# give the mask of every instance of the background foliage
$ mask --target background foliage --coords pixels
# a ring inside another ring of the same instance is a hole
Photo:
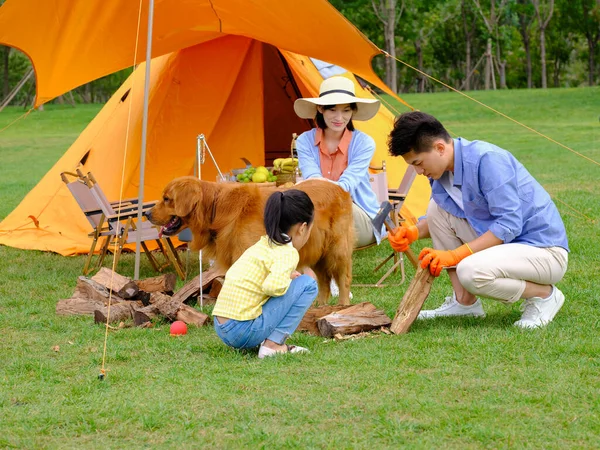
[[[383,23],[374,11],[386,7],[394,7],[396,11],[395,38],[396,56],[401,60],[437,78],[458,89],[463,89],[466,76],[466,47],[469,40],[471,49],[471,69],[485,53],[488,37],[493,41],[492,51],[496,65],[506,64],[506,88],[541,87],[540,22],[536,17],[534,3],[540,4],[540,0],[331,0],[332,4],[381,49],[385,49]],[[576,87],[586,85],[597,85],[599,81],[600,2],[596,0],[541,0],[540,10],[547,15],[552,11],[545,34],[548,87]],[[399,62],[398,69],[398,92],[422,92],[446,89],[426,80],[419,86],[422,76]],[[473,74],[471,89],[483,89],[483,63]],[[374,65],[379,75],[390,85],[390,80],[386,79],[385,66],[382,56],[377,58]],[[528,86],[526,41],[528,41],[531,63],[531,80]],[[491,34],[488,28],[492,7],[498,24]],[[500,88],[498,68],[495,68],[497,83]]]

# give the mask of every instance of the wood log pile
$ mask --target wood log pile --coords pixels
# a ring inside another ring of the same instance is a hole
[[[59,300],[55,309],[58,315],[92,315],[97,323],[120,323],[130,320],[137,326],[150,326],[152,319],[161,316],[170,321],[180,320],[189,325],[202,326],[209,322],[209,316],[188,304],[201,297],[203,304],[214,303],[223,282],[223,273],[209,270],[203,274],[202,298],[200,295],[200,286],[199,277],[196,277],[175,293],[176,274],[167,274],[142,280],[134,281],[107,268],[101,268],[97,274],[90,278],[79,276],[72,298]]]
[[[176,274],[167,274],[143,280],[134,281],[107,268],[102,268],[97,274],[90,278],[79,276],[72,298],[59,300],[55,309],[58,315],[86,315],[93,316],[96,323],[118,323],[122,326],[125,321],[132,321],[135,326],[150,327],[153,319],[160,316],[170,321],[180,320],[189,325],[202,326],[209,322],[209,316],[189,305],[195,300],[204,305],[214,304],[224,282],[224,273],[211,269],[203,274],[201,297],[199,277],[195,277],[175,293]],[[406,333],[416,318],[430,291],[434,278],[427,270],[419,268],[398,309],[393,321],[381,310],[376,308],[373,304],[366,302],[350,306],[336,305],[328,305],[310,308],[299,325],[298,330],[329,338],[342,339],[346,336],[363,335],[371,331],[399,334]]]

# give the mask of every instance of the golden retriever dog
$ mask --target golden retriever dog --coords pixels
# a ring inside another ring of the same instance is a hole
[[[266,187],[240,183],[218,183],[199,180],[194,177],[179,177],[168,183],[163,192],[162,198],[146,215],[153,224],[162,226],[162,235],[173,236],[186,227],[192,231],[191,249],[204,251],[208,258],[215,260],[218,267],[226,271],[242,254],[245,250],[257,242],[265,232],[263,220],[264,207],[269,196],[282,188]],[[315,205],[315,219],[309,239],[300,251],[299,268],[310,267],[316,272],[319,289],[318,304],[325,304],[330,295],[330,280],[334,278],[340,288],[339,304],[348,305],[352,273],[352,255],[354,243],[352,204],[350,195],[334,183],[321,180],[308,180],[293,187],[307,193]]]

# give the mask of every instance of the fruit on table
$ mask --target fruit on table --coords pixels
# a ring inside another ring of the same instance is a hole
[[[252,182],[258,183],[262,183],[267,181],[268,176],[268,172],[267,174],[262,171],[256,171],[252,176]]]
[[[237,175],[236,177],[239,182],[247,183],[250,182],[260,183],[267,182],[273,182],[277,180],[277,177],[264,166],[260,166],[258,167],[250,167],[246,168],[244,172]]]

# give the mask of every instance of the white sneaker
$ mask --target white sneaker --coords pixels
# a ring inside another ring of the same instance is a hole
[[[477,299],[473,305],[468,306],[462,305],[456,301],[455,293],[451,297],[446,297],[444,303],[436,309],[432,310],[424,310],[420,312],[417,318],[420,319],[427,319],[439,317],[460,316],[485,317],[485,313],[480,299]]]
[[[286,351],[277,351],[273,349],[267,347],[262,344],[259,349],[258,356],[259,359],[263,359],[266,357],[274,356],[279,354],[292,353],[311,353],[308,349],[303,347],[291,345],[286,345],[287,349]]]
[[[564,303],[564,295],[557,287],[553,286],[552,292],[548,298],[543,299],[539,297],[534,297],[524,300],[522,307],[523,313],[520,320],[515,322],[514,325],[523,328],[536,328],[544,326],[551,322]]]
[[[335,279],[332,278],[330,284],[330,295],[333,297],[339,297],[339,288],[336,282],[335,283]],[[351,291],[349,294],[349,298],[352,299],[353,299],[353,295]]]

